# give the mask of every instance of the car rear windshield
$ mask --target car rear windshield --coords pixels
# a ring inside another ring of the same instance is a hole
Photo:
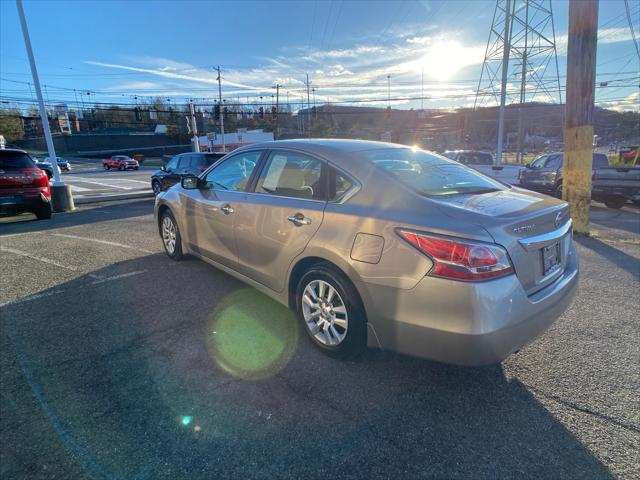
[[[0,150],[0,169],[4,170],[6,169],[29,168],[34,168],[35,164],[31,158],[27,154],[19,152],[15,152],[5,151]]]
[[[507,189],[504,185],[470,168],[436,154],[429,152],[407,148],[396,148],[392,149],[381,149],[359,152],[374,164],[389,172],[420,194],[428,196],[445,196],[449,195],[485,193]]]

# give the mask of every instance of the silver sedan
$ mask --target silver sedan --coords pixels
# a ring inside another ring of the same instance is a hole
[[[470,168],[433,153],[395,144],[347,140],[293,140],[251,145],[228,154],[197,177],[189,176],[156,198],[155,213],[167,256],[177,261],[185,254],[196,256],[251,285],[294,310],[314,344],[330,355],[351,356],[369,345],[450,363],[474,366],[499,362],[543,333],[567,308],[577,287],[578,261],[573,241],[568,205],[557,199],[502,184]]]

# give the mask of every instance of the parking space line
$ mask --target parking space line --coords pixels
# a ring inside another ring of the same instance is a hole
[[[66,234],[56,234],[55,232],[52,236],[75,239],[78,240],[83,240],[123,248],[137,251],[150,254],[154,254],[155,252],[140,248],[134,247],[116,242],[86,237],[82,237],[74,235]]]
[[[146,270],[142,270],[140,271],[135,271],[109,277],[103,278],[92,282],[93,285],[120,279],[129,277],[145,273],[148,271]]]
[[[93,184],[107,187],[125,190],[129,190],[132,189],[128,187],[124,187],[107,183],[99,182],[98,182],[94,180],[88,180],[84,178],[81,178],[77,177],[72,180],[69,180],[70,184],[72,181],[75,182]]]
[[[29,301],[35,300],[40,298],[47,297],[58,294],[62,293],[65,291],[60,289],[61,290],[54,290],[47,292],[29,295],[23,298],[10,301],[4,303],[0,303],[0,308],[9,305],[18,304]]]
[[[15,249],[6,247],[0,247],[0,251],[11,253],[28,258],[52,265],[71,271],[77,271],[77,269],[73,267],[61,264],[53,260],[42,257],[35,255],[30,254],[30,253]]]

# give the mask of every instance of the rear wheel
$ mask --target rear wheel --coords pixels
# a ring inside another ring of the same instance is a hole
[[[626,203],[626,198],[622,197],[608,197],[604,202],[607,207],[610,208],[615,209],[619,209],[623,207]]]
[[[562,199],[563,193],[563,185],[561,181],[556,187],[555,191],[554,193],[556,198],[561,199]]]
[[[355,288],[345,275],[326,264],[320,264],[313,267],[300,279],[297,289],[297,313],[303,323],[310,338],[317,347],[328,355],[341,358],[352,357],[363,351],[366,345],[366,315],[359,295]]]
[[[47,204],[42,206],[37,210],[34,213],[36,216],[38,220],[50,219],[52,215],[52,208],[50,204]]]
[[[160,225],[162,239],[165,252],[168,257],[176,261],[182,259],[183,256],[181,242],[181,238],[177,223],[171,212],[167,210],[162,215]]]

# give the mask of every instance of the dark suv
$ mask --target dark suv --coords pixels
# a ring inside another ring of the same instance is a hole
[[[27,212],[35,213],[38,219],[47,219],[51,217],[52,211],[50,199],[51,194],[48,176],[42,169],[38,168],[33,160],[25,151],[17,149],[0,149],[0,214],[11,215]]]
[[[180,182],[183,176],[188,175],[193,175],[198,176],[211,165],[227,154],[221,153],[206,153],[190,152],[176,155],[165,165],[151,176],[151,185],[155,195],[166,190],[175,184]]]

